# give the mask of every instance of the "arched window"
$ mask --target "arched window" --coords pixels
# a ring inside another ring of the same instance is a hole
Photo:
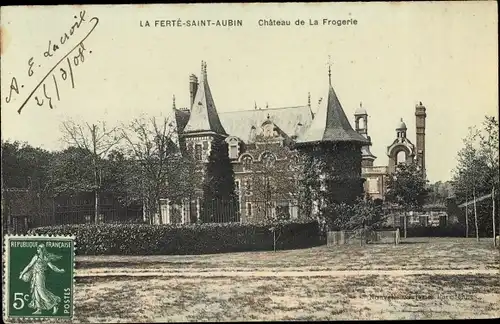
[[[399,151],[396,156],[396,164],[405,163],[406,161],[406,152],[404,151]]]
[[[273,165],[276,160],[276,158],[274,154],[270,152],[264,152],[261,157],[261,159],[265,166],[269,167]]]
[[[366,129],[365,128],[365,120],[362,116],[361,118],[359,118],[358,122],[358,126],[360,130]]]
[[[249,155],[245,155],[242,159],[243,168],[246,169],[247,169],[251,168],[252,160],[253,160],[251,156]]]

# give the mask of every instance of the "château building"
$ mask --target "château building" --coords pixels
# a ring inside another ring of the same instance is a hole
[[[282,214],[293,219],[299,217],[298,196],[299,163],[303,163],[299,156],[307,156],[313,159],[320,159],[327,170],[318,170],[317,178],[330,183],[337,181],[330,190],[333,202],[352,201],[366,193],[375,198],[384,199],[386,177],[394,168],[395,163],[401,160],[400,152],[405,152],[408,161],[416,156],[424,163],[424,151],[425,107],[418,110],[420,121],[417,125],[417,150],[406,137],[406,126],[397,132],[397,138],[387,151],[391,161],[388,166],[374,166],[375,157],[370,151],[371,139],[368,135],[368,111],[361,105],[355,112],[353,129],[333,88],[329,69],[328,91],[325,100],[320,99],[313,109],[309,95],[306,104],[292,107],[254,107],[250,109],[228,112],[219,112],[209,86],[206,63],[202,62],[200,77],[191,74],[189,79],[190,107],[177,108],[174,101],[173,106],[179,137],[179,144],[183,152],[191,152],[199,163],[207,163],[212,140],[217,137],[226,141],[235,176],[241,222],[257,222],[270,215]],[[201,189],[198,198],[176,205],[164,200],[161,223],[188,223],[200,218]],[[311,212],[317,211],[322,202],[314,201]],[[335,180],[324,178],[328,175],[335,175]]]

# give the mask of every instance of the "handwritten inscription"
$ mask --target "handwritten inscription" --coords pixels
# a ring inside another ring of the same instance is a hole
[[[36,85],[29,93],[17,111],[20,114],[28,102],[33,99],[38,106],[47,106],[51,109],[55,108],[54,101],[61,101],[59,82],[69,82],[72,88],[75,88],[74,68],[80,65],[85,61],[86,55],[93,52],[85,47],[84,42],[92,33],[100,21],[97,17],[93,17],[87,21],[86,12],[84,9],[78,16],[74,16],[75,21],[67,31],[55,41],[49,40],[47,44],[47,48],[43,53],[43,57],[30,57],[27,61],[27,78],[36,78],[37,74],[37,70],[42,68],[45,59],[50,61],[53,57],[59,57],[60,53],[64,48],[64,46],[77,36],[74,36],[79,29],[84,29],[85,25],[90,25],[90,30],[86,33],[84,37],[77,40],[75,45],[64,53],[60,59],[42,76]],[[10,103],[14,98],[24,95],[24,83],[22,83],[14,76],[11,80],[8,94],[5,98],[6,103]]]

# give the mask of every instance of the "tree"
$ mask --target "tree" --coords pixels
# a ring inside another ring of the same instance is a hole
[[[320,150],[309,150],[307,151],[299,151],[299,165],[300,165],[298,174],[299,198],[299,213],[306,218],[317,219],[320,223],[323,232],[325,233],[327,225],[326,222],[327,215],[322,213],[321,205],[325,198],[325,189],[320,175],[325,168],[325,160],[321,158],[322,155]]]
[[[99,223],[100,207],[100,194],[102,187],[102,169],[103,171],[102,161],[107,155],[110,150],[118,144],[121,140],[116,127],[112,128],[108,128],[105,122],[100,122],[99,125],[93,124],[91,125],[87,123],[83,124],[78,124],[70,119],[62,123],[63,141],[70,146],[76,147],[90,157],[93,174],[93,178],[92,191],[94,192],[95,206],[95,222]]]
[[[228,146],[224,139],[216,136],[212,141],[211,145],[211,149],[206,168],[203,184],[203,198],[201,218],[201,222],[232,222],[239,221],[238,198],[235,191],[235,186],[234,173],[231,162],[228,155]]]
[[[102,179],[102,187],[103,191],[114,193],[113,195],[122,205],[127,206],[134,204],[143,204],[137,189],[137,183],[141,183],[141,178],[140,169],[135,160],[128,157],[122,150],[114,149],[109,152],[107,159],[102,161],[103,165]]]
[[[29,223],[36,218],[44,211],[41,204],[42,196],[50,194],[49,177],[51,153],[43,149],[33,147],[26,143],[3,141],[1,142],[2,160],[1,176],[2,184],[2,215],[5,215],[3,225],[5,230],[10,231],[12,227],[12,216],[13,212],[27,216]]]
[[[421,171],[415,163],[406,164],[405,162],[397,165],[395,172],[390,176],[388,177],[387,188],[386,201],[397,204],[399,206],[404,210],[404,235],[406,239],[407,212],[409,211],[421,209],[427,198],[429,193],[427,186],[427,182],[424,177]]]
[[[3,185],[7,188],[26,188],[34,186],[38,189],[48,189],[47,187],[50,161],[53,153],[41,148],[33,147],[26,143],[21,143],[17,141],[11,142],[2,140],[1,144],[2,156],[2,173]]]
[[[175,123],[167,118],[158,119],[153,117],[148,119],[142,118],[135,119],[127,126],[122,128],[122,135],[125,140],[129,157],[133,160],[137,168],[129,173],[134,182],[129,184],[131,192],[134,192],[136,197],[142,200],[146,217],[149,223],[153,223],[154,215],[158,214],[160,224],[162,220],[161,205],[161,198],[170,198],[175,195],[178,177],[176,177],[182,165],[181,161],[182,157],[178,144],[178,137]]]
[[[276,213],[282,213],[285,218],[291,216],[287,207],[281,208],[280,203],[295,204],[299,198],[299,192],[298,179],[300,166],[299,161],[299,155],[286,147],[272,148],[269,146],[264,146],[260,161],[256,161],[252,165],[252,172],[249,178],[252,185],[252,193],[251,200],[259,206],[263,205],[263,219],[268,219],[273,214],[273,210],[276,209]]]
[[[344,230],[351,231],[363,229],[366,230],[372,230],[381,226],[384,221],[383,216],[382,207],[380,204],[376,204],[372,199],[364,199],[358,198],[354,204],[350,205],[345,203],[335,204],[330,204],[329,206],[325,206],[325,210],[321,214],[326,216],[326,222],[330,230]]]
[[[83,192],[90,192],[94,191],[95,187],[94,171],[92,158],[87,151],[77,147],[69,147],[61,151],[55,152],[50,162],[50,170],[49,174],[50,180],[49,184],[55,195],[64,194],[74,195]]]
[[[270,225],[270,226],[269,230],[272,232],[273,236],[273,249],[275,253],[276,251],[276,245],[282,233],[282,230],[284,225],[287,220],[289,220],[289,215],[283,212],[279,211],[273,214],[266,214],[266,218],[264,219],[266,224]]]
[[[439,181],[429,186],[429,190],[428,203],[435,204],[445,204],[448,197],[451,196],[452,190],[452,184],[449,180],[444,182]]]
[[[203,178],[204,166],[201,162],[196,160],[193,152],[189,148],[182,153],[181,164],[176,170],[172,177],[171,183],[176,183],[176,195],[172,195],[171,199],[175,201],[179,202],[183,199],[187,199],[191,202],[195,198],[200,198],[201,193],[199,188],[202,188]],[[192,213],[190,207],[190,222],[195,223],[199,221],[196,214]]]
[[[499,160],[499,125],[498,120],[491,116],[486,116],[483,122],[483,131],[479,133],[480,141],[480,152],[481,159],[485,161],[488,172],[487,181],[491,189],[492,213],[492,234],[494,245],[496,247],[496,214],[497,212],[495,203],[496,199],[495,195],[499,187],[499,171],[500,167]]]
[[[479,233],[482,226],[483,220],[480,214],[478,214],[478,209],[476,201],[478,197],[488,192],[492,188],[487,183],[489,169],[485,158],[482,157],[478,148],[479,131],[475,128],[471,127],[467,136],[464,140],[464,147],[458,153],[458,163],[454,171],[453,178],[453,187],[458,200],[467,202],[465,220],[466,218],[466,227],[468,231],[468,202],[471,197],[473,202],[474,224],[477,242],[479,240]],[[468,236],[468,232],[466,232],[466,236]]]

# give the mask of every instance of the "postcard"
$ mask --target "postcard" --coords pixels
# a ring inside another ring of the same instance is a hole
[[[71,323],[332,320],[463,319],[500,317],[499,255],[500,251],[498,115],[498,24],[496,1],[442,1],[434,2],[256,3],[5,6],[0,9],[1,69],[3,316],[5,322],[48,321]]]

